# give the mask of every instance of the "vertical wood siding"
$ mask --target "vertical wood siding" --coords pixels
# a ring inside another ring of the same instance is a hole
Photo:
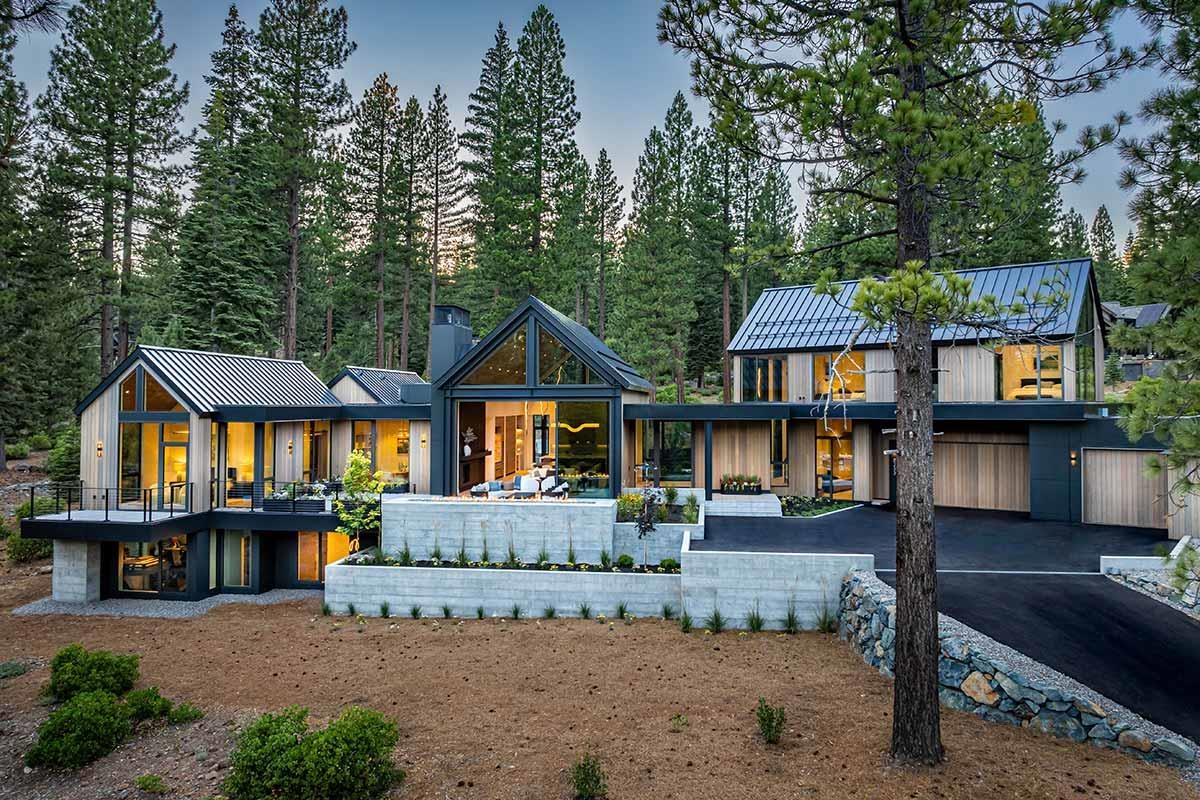
[[[1075,345],[1073,341],[1064,341],[1060,343],[1061,349],[1062,373],[1062,400],[1067,401],[1073,401],[1077,399],[1077,366]]]
[[[333,420],[331,424],[331,474],[336,476],[344,473],[348,461],[348,457],[353,445],[352,427],[353,423],[348,420]]]
[[[866,424],[855,424],[852,430],[853,450],[853,499],[860,502],[869,502],[873,497],[873,471],[872,464],[874,457],[872,446],[872,431],[870,426]]]
[[[990,350],[973,344],[938,347],[938,364],[939,402],[995,401],[995,356]]]
[[[1083,520],[1088,523],[1153,528],[1167,527],[1166,521],[1168,477],[1164,470],[1153,476],[1146,475],[1146,460],[1154,451],[1119,449],[1099,449],[1085,448],[1082,452],[1083,496]]]
[[[1179,539],[1186,535],[1200,538],[1200,495],[1195,492],[1173,492],[1168,508],[1167,527],[1170,538]],[[1169,487],[1173,487],[1182,477],[1179,470],[1170,469],[1167,478]],[[1185,469],[1190,472],[1197,469],[1200,464],[1193,459]]]
[[[814,496],[816,488],[816,461],[815,446],[816,422],[788,421],[789,455],[789,493],[798,496]]]
[[[1026,434],[1021,433],[960,431],[947,433],[936,440],[934,445],[935,479],[934,484],[935,504],[940,506],[1017,511],[1029,511],[1029,454]]]
[[[289,482],[303,480],[303,422],[281,422],[276,424],[275,435],[275,481],[281,485]],[[293,444],[292,454],[288,455],[288,445],[289,439]]]
[[[211,493],[212,466],[211,453],[211,437],[213,424],[210,419],[191,414],[189,425],[188,470],[189,480],[193,485],[192,507],[194,511],[201,511],[209,508]]]
[[[714,423],[713,440],[713,480],[714,490],[719,491],[719,483],[722,476],[728,474],[756,475],[768,486],[770,479],[770,427],[767,422],[728,422]]]
[[[808,352],[788,353],[788,372],[789,398],[791,402],[808,402],[812,400],[813,386],[813,364],[812,353]]]
[[[866,372],[865,393],[867,402],[895,402],[896,383],[894,355],[893,351],[889,349],[871,349],[864,351],[864,364]]]
[[[344,376],[331,387],[331,391],[341,402],[352,404],[376,404],[375,400],[350,376]]]
[[[427,494],[430,489],[430,420],[412,420],[410,424],[410,485],[412,493]],[[426,446],[420,446],[423,438]]]

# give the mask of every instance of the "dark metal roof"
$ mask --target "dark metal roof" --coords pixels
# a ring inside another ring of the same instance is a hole
[[[347,366],[331,381],[331,385],[336,384],[343,377],[351,378],[378,403],[390,405],[418,402],[429,402],[428,392],[424,392],[424,400],[415,399],[419,392],[414,392],[411,387],[429,385],[417,373],[410,371],[393,370],[369,367]]]
[[[829,350],[843,347],[861,326],[863,318],[849,307],[859,284],[856,280],[842,282],[842,290],[837,298],[815,293],[813,285],[773,288],[764,290],[727,348],[734,353],[768,353]],[[1090,290],[1091,259],[1078,259],[955,271],[972,280],[971,298],[978,299],[991,294],[1002,306],[1022,301],[1022,290],[1032,294],[1062,288],[1070,295],[1066,307],[1061,309],[1029,308],[1028,313],[993,322],[1007,330],[1026,328],[1040,337],[1068,336],[1075,334],[1084,301],[1093,302]],[[933,332],[934,341],[941,342],[978,340],[998,333],[970,326],[953,325],[937,327]],[[885,346],[892,342],[895,332],[888,326],[879,331],[863,330],[855,345],[862,347]]]
[[[437,388],[445,388],[460,381],[497,345],[530,316],[535,319],[613,385],[637,391],[650,392],[651,384],[586,327],[531,295],[526,298],[508,317],[463,355],[436,383]]]
[[[1163,303],[1154,303],[1142,306],[1137,315],[1134,324],[1135,328],[1142,328],[1155,324],[1169,313],[1170,305]]]

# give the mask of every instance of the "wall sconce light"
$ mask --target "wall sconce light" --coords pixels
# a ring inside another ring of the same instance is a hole
[[[422,434],[420,438],[420,449],[426,449],[427,445],[427,438],[426,434]]]
[[[287,454],[290,456],[294,453],[294,440],[289,439],[287,443]]]
[[[1071,467],[1075,467],[1078,466],[1078,452],[1073,449],[1069,451],[1069,462]]]
[[[102,440],[97,440],[96,445],[96,458],[103,458],[104,445]]]

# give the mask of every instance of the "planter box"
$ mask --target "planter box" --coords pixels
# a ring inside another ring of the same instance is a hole
[[[738,489],[728,488],[721,488],[718,492],[724,495],[758,495],[762,494],[762,489],[760,485],[759,487]]]
[[[401,487],[385,487],[382,492],[384,495],[402,494],[406,494],[410,492],[410,489],[408,485]]]
[[[324,513],[327,509],[327,501],[323,499],[298,499],[294,501],[289,499],[263,499],[263,511],[293,513]]]

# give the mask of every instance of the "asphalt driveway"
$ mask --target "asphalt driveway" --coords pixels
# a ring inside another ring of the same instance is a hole
[[[1200,683],[1191,677],[1200,674],[1200,622],[1099,575],[1092,576],[944,573],[938,576],[940,611],[1098,691],[1148,719],[1200,742]],[[881,579],[894,584],[894,573],[880,573]]]
[[[1168,544],[1165,532],[1138,528],[1090,525],[1034,520],[1017,513],[938,508],[935,518],[939,570],[1098,572],[1100,555],[1154,555],[1157,547]],[[895,513],[882,508],[865,506],[814,519],[792,518],[706,517],[705,539],[691,543],[694,550],[843,553],[874,553],[878,570],[895,570]]]

